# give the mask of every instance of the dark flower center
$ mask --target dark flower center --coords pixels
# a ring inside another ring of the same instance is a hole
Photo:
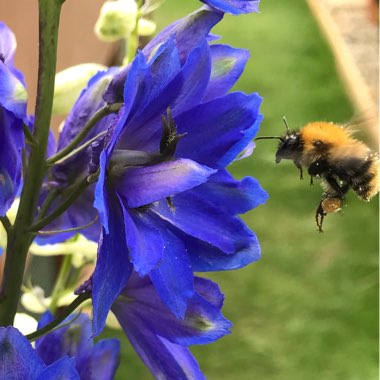
[[[176,125],[172,116],[170,108],[167,109],[167,118],[162,114],[162,131],[159,150],[160,151],[151,153],[137,150],[115,150],[112,155],[109,167],[109,176],[117,177],[125,173],[126,170],[131,167],[146,166],[154,165],[172,159],[175,153],[178,142],[185,134],[178,134]]]

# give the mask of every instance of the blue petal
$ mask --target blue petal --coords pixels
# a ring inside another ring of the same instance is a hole
[[[26,379],[35,379],[44,370],[45,366],[44,362],[39,358],[26,337],[21,334],[18,330],[12,327],[0,327],[0,378],[3,379],[17,380]]]
[[[14,66],[14,58],[17,46],[16,39],[12,31],[2,22],[0,22],[0,53],[1,59],[0,61],[4,60],[4,63],[9,69],[16,78],[25,86],[25,82],[23,74],[18,70]]]
[[[129,255],[126,246],[125,230],[123,214],[118,200],[113,199],[110,205],[108,222],[109,234],[103,229],[102,237],[99,244],[98,257],[95,270],[92,278],[93,286],[92,294],[93,308],[94,315],[93,320],[94,334],[98,335],[104,327],[105,321],[112,304],[126,284],[132,270],[132,265],[129,260]]]
[[[218,12],[213,11],[205,7],[196,11],[184,18],[175,22],[163,30],[143,48],[143,53],[147,60],[150,64],[155,61],[162,51],[162,45],[166,45],[170,40],[174,39],[178,50],[180,60],[183,64],[191,51],[205,41],[211,28],[219,22],[223,18],[223,14]],[[122,100],[123,89],[125,81],[129,75],[130,68],[128,67],[116,76],[105,93],[104,97],[107,102],[112,103]]]
[[[86,380],[80,377],[75,367],[75,358],[64,357],[47,367],[35,380]]]
[[[226,167],[228,165],[238,157],[241,153],[244,154],[245,149],[251,144],[251,140],[255,137],[259,129],[261,123],[263,119],[263,115],[259,114],[256,120],[249,129],[244,130],[242,138],[233,145],[224,156],[224,157],[219,160],[218,165],[222,167]]]
[[[154,67],[160,67],[160,61],[166,61],[165,71],[166,75],[161,75],[161,83],[163,84],[168,81],[170,81],[177,71],[178,72],[181,66],[179,59],[178,52],[174,41],[171,37],[170,39],[158,47],[154,57],[149,63],[152,68],[152,75],[159,75],[160,73],[154,74]],[[104,98],[107,102],[112,103],[118,101],[122,101],[124,92],[124,85],[129,76],[129,72],[131,68],[131,65],[129,65],[114,77],[106,91],[105,90]],[[146,62],[146,58],[140,51],[134,61],[133,65],[142,64],[145,68],[149,66]],[[154,93],[158,89],[152,89]],[[151,93],[151,89],[146,95]]]
[[[86,124],[95,113],[107,103],[103,99],[103,94],[106,88],[117,71],[115,67],[106,71],[95,74],[90,80],[86,89],[84,89],[66,119],[62,130],[60,133],[58,143],[58,151],[67,146],[78,134],[82,130]],[[59,164],[54,166],[53,170],[54,178],[64,182],[71,182],[75,179],[82,173],[87,174],[89,158],[89,150],[84,149],[78,153]],[[109,115],[98,121],[85,138],[82,143],[88,141],[107,129],[114,115]]]
[[[123,211],[124,217],[125,229],[128,233],[126,235],[126,239],[131,261],[134,266],[134,270],[141,275],[145,275],[158,266],[162,258],[165,243],[164,242],[160,230],[156,227],[156,223],[150,217],[149,212],[140,212],[132,210],[128,212],[125,208]]]
[[[207,182],[191,190],[193,192],[197,193],[203,198],[212,203],[222,211],[233,215],[242,214],[254,208],[263,203],[268,199],[268,195],[262,188],[257,180],[251,177],[246,177],[241,180],[236,180],[225,170],[221,170],[212,175]]]
[[[188,191],[177,195],[172,200],[175,210],[173,211],[165,202],[160,202],[154,205],[150,210],[178,229],[191,236],[209,243],[226,253],[231,254],[246,248],[250,246],[254,238],[253,234],[241,220],[224,212],[213,204],[202,197],[202,195],[195,192]]]
[[[179,141],[176,152],[178,156],[192,159],[207,166],[220,168],[224,167],[234,159],[237,155],[250,141],[258,130],[259,110],[261,99],[257,94],[247,95],[237,92],[235,92],[199,105],[189,111],[179,115],[176,120],[179,133],[188,133]]]
[[[195,359],[188,348],[175,344],[171,343],[165,339],[154,334],[138,319],[128,319],[124,324],[123,320],[119,320],[127,336],[137,353],[156,379],[167,379],[186,380],[194,379],[201,380],[205,379]]]
[[[201,0],[202,2],[223,12],[234,14],[234,15],[243,14],[254,12],[258,12],[258,6],[260,0]]]
[[[130,320],[138,320],[142,329],[149,330],[173,343],[184,345],[201,344],[205,344],[210,343],[229,333],[231,323],[223,317],[220,311],[222,304],[220,301],[223,297],[215,283],[195,277],[195,284],[198,292],[198,286],[203,295],[197,293],[188,301],[188,306],[184,319],[178,319],[170,312],[160,299],[155,289],[149,281],[140,281],[140,286],[136,286],[136,282],[132,280],[113,305],[112,310],[120,321],[121,325],[128,325]],[[212,302],[208,301],[211,297]]]
[[[109,211],[110,203],[108,193],[108,186],[106,182],[107,171],[108,159],[106,151],[102,151],[99,161],[99,175],[98,180],[96,184],[95,190],[95,194],[94,207],[98,210],[99,216],[100,221],[104,229],[107,234],[109,233]]]
[[[0,53],[3,57],[5,59],[5,63],[9,66],[13,66],[13,62],[17,44],[16,39],[13,32],[7,27],[7,25],[2,22],[0,22]]]
[[[17,119],[26,120],[26,116],[27,96],[25,88],[23,84],[14,74],[10,69],[0,61],[0,109],[4,108],[14,114]]]
[[[0,216],[4,216],[10,207],[18,191],[21,180],[21,168],[22,164],[21,159],[21,152],[24,145],[24,137],[22,127],[22,120],[17,118],[9,111],[0,108],[0,182]]]
[[[188,237],[184,237],[186,246],[191,262],[192,267],[195,272],[203,272],[218,271],[239,269],[251,263],[260,259],[261,251],[259,243],[255,235],[250,240],[249,245],[242,249],[232,254],[227,254],[205,242],[198,239]]]
[[[66,355],[70,357],[79,357],[87,352],[92,348],[93,344],[91,340],[92,334],[91,324],[88,315],[82,314],[78,316],[72,315],[65,320],[63,326],[55,330],[40,338],[36,342],[36,350],[45,363],[45,364],[50,365]],[[52,321],[53,317],[49,312],[46,312],[41,319],[38,326],[39,329],[43,327],[47,324]]]
[[[249,51],[241,49],[236,49],[226,45],[219,45],[210,45],[212,61],[212,68],[211,77],[204,100],[204,102],[213,98],[223,96],[229,91],[239,78],[243,71],[246,63],[249,57]]]
[[[204,7],[190,14],[184,18],[175,22],[163,30],[143,48],[143,54],[149,58],[155,54],[157,47],[173,36],[175,38],[181,60],[183,63],[187,59],[187,55],[205,39],[212,28],[214,26],[223,18],[223,14],[211,10]]]
[[[110,380],[114,379],[115,373],[119,365],[120,357],[120,342],[116,339],[108,339],[104,340],[100,340],[86,355],[81,355],[80,359],[77,362],[77,366],[80,377],[81,380]]]
[[[86,314],[72,315],[63,321],[62,326],[40,338],[36,342],[36,351],[46,364],[56,363],[48,368],[55,368],[59,360],[66,355],[73,358],[73,362],[80,375],[80,379],[96,380],[97,379],[101,380],[112,379],[119,363],[119,359],[120,343],[115,339],[109,339],[100,341],[94,345],[92,338],[92,331],[90,318]],[[39,322],[38,328],[42,328],[53,319],[52,313],[46,312],[42,317]]]
[[[87,239],[98,242],[101,230],[101,226],[98,217],[97,210],[93,207],[94,197],[94,190],[95,186],[92,185],[85,189],[78,199],[59,217],[49,224],[43,231],[57,231],[53,234],[38,235],[34,241],[41,245],[58,243],[62,242],[76,235],[78,232],[77,230],[71,231],[64,231],[75,227],[81,227],[90,224],[87,228],[81,228],[80,233],[84,235]],[[52,204],[48,211],[48,213],[52,212],[62,200],[61,198],[57,197]],[[40,199],[40,205],[45,198],[45,193]]]
[[[131,117],[126,126],[123,136],[118,144],[126,148],[141,149],[148,151],[154,151],[158,148],[161,135],[161,116],[167,113],[167,108],[170,107],[175,120],[177,114],[183,112],[197,104],[202,100],[205,91],[209,80],[211,69],[211,64],[208,44],[204,41],[202,44],[191,52],[182,68],[176,71],[170,70],[170,55],[167,55],[165,59],[156,60],[148,70],[144,73],[144,80],[141,80],[139,86],[139,96],[134,103],[133,109],[131,111]],[[127,86],[123,97],[127,98],[131,96],[127,91]]]
[[[215,170],[200,165],[193,161],[184,159],[177,159],[179,160],[164,162],[153,166],[130,168],[118,179],[115,189],[128,207],[135,208],[155,202],[192,188],[206,182],[209,176],[215,172]]]
[[[194,277],[196,291],[198,295],[204,298],[209,303],[220,310],[222,308],[224,301],[224,296],[219,287],[218,284],[208,279],[201,277]]]
[[[181,240],[179,239],[159,221],[157,221],[157,228],[161,228],[161,234],[165,243],[162,261],[158,267],[150,272],[150,277],[161,299],[177,318],[184,318],[188,301],[194,295],[193,278],[193,274],[188,255]]]
[[[102,161],[101,159],[100,166],[101,172],[107,168],[108,162],[127,120],[130,115],[131,109],[135,106],[136,100],[144,96],[145,89],[144,84],[147,79],[148,67],[142,54],[138,53],[132,63],[129,71],[128,72],[128,79],[125,83],[124,91],[126,95],[124,99],[123,107],[120,111],[116,120],[116,125],[112,125],[109,129],[107,138],[109,138],[106,149],[102,154],[106,154]],[[98,180],[99,190],[103,187],[104,178],[105,174],[104,174],[101,181]]]

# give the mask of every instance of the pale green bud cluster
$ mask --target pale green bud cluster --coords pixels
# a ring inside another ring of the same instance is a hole
[[[127,37],[135,29],[138,18],[138,7],[135,0],[118,0],[114,1],[106,1],[103,5],[100,12],[99,17],[95,25],[95,33],[98,37],[101,40],[109,42],[116,41]]]
[[[82,235],[78,235],[75,237],[67,241],[60,243],[53,244],[39,245],[33,243],[30,248],[30,252],[35,255],[42,256],[69,255],[67,254],[72,255],[72,264],[75,268],[79,268],[86,264],[91,263],[95,263],[96,259],[97,251],[97,243],[94,242],[87,239]]]

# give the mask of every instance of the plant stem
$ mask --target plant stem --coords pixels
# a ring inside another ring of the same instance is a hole
[[[69,194],[65,200],[50,214],[35,223],[34,225],[30,227],[29,232],[35,233],[45,227],[53,221],[69,208],[73,203],[83,192],[90,184],[87,179],[87,176],[77,182],[73,185],[65,190],[64,197],[65,193]]]
[[[39,63],[37,96],[35,112],[35,120],[33,137],[36,144],[31,145],[28,169],[25,171],[24,184],[20,199],[20,204],[14,225],[9,236],[3,281],[1,290],[0,309],[0,325],[12,325],[19,301],[27,253],[34,236],[28,229],[32,225],[37,206],[41,188],[46,169],[46,151],[48,139],[52,105],[53,100],[57,50],[58,30],[60,11],[64,0],[39,0]]]
[[[128,37],[126,43],[126,56],[124,57],[123,64],[125,66],[132,62],[136,54],[138,48],[139,42],[138,26],[139,20],[141,17],[141,8],[143,4],[143,0],[138,0],[137,4],[138,8],[138,14],[136,19],[136,23],[134,28],[130,35]]]
[[[68,277],[70,273],[71,267],[71,254],[66,254],[68,255],[64,255],[64,258],[59,271],[59,274],[55,283],[53,291],[51,295],[51,302],[49,307],[50,311],[54,314],[56,311],[59,299],[61,295],[63,289],[65,288]]]
[[[46,161],[48,166],[52,165],[66,156],[69,155],[72,150],[82,141],[95,125],[99,120],[112,113],[118,112],[123,104],[120,103],[116,103],[111,105],[106,105],[98,110],[87,123],[75,138],[64,148],[51,157]]]
[[[4,228],[8,236],[10,234],[12,227],[11,223],[8,217],[6,216],[1,216],[0,219],[0,221]]]
[[[67,317],[81,304],[90,298],[90,293],[82,293],[69,305],[51,322],[40,329],[30,334],[26,335],[26,336],[31,342],[44,335],[49,332],[55,328]]]

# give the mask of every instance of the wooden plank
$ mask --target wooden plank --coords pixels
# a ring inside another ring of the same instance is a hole
[[[341,32],[330,12],[326,7],[321,0],[308,0],[308,4],[320,25],[321,29],[325,35],[335,55],[338,71],[341,76],[350,98],[357,109],[360,116],[364,120],[370,134],[378,141],[378,105],[372,94],[370,89],[356,63],[353,55],[349,47],[345,41]],[[363,7],[363,1],[357,0],[352,0],[348,2],[346,0],[341,4],[345,6],[349,5],[355,7]]]

